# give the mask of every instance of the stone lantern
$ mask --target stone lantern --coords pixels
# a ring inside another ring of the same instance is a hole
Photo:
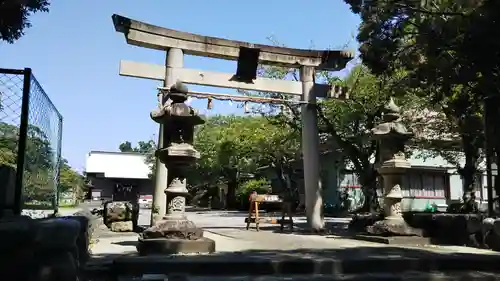
[[[194,127],[205,122],[203,118],[191,107],[186,104],[188,89],[184,84],[177,82],[166,94],[159,109],[151,112],[151,118],[156,122],[164,125],[163,146],[157,150],[155,154],[168,170],[168,177],[165,183],[167,199],[167,214],[161,214],[163,218],[142,233],[139,239],[138,250],[141,255],[156,254],[198,253],[215,252],[215,241],[203,237],[203,230],[197,226],[185,216],[185,206],[188,193],[186,186],[188,170],[200,156],[199,152],[193,147]]]
[[[400,109],[391,97],[386,107],[385,105],[381,123],[371,130],[372,137],[378,141],[379,147],[379,156],[377,170],[383,179],[383,201],[384,219],[367,228],[368,232],[373,234],[396,235],[414,235],[413,229],[406,224],[403,218],[401,208],[401,202],[403,198],[402,191],[407,171],[411,166],[404,154],[405,143],[414,135],[407,130],[401,120]]]

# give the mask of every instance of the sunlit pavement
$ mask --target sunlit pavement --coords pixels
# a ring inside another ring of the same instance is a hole
[[[321,235],[311,234],[304,229],[306,221],[305,217],[295,217],[294,221],[297,226],[293,232],[285,231],[279,231],[279,226],[262,223],[258,233],[253,226],[247,231],[245,221],[246,212],[227,211],[189,211],[185,213],[188,218],[204,229],[204,236],[216,241],[216,252],[239,252],[249,250],[279,250],[286,251],[302,249],[313,249],[336,250],[361,248],[365,250],[375,251],[385,248],[394,248],[399,246],[388,245],[354,240],[345,235],[349,218],[325,218],[327,227],[334,228],[330,233]],[[116,254],[134,252],[138,234],[132,233],[112,233],[105,230],[92,250],[95,255],[111,253]],[[450,252],[497,254],[493,251],[457,246],[428,246],[416,247],[402,246],[399,248],[414,249],[424,249],[427,251],[452,253]],[[151,209],[140,209],[139,225],[149,226]]]

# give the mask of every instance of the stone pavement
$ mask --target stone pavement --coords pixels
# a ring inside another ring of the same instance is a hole
[[[188,217],[205,230],[205,236],[216,241],[216,252],[241,252],[272,251],[281,251],[288,256],[294,251],[300,256],[311,255],[325,251],[340,251],[344,250],[363,257],[369,253],[375,255],[379,252],[384,252],[384,255],[389,255],[388,249],[397,250],[410,250],[440,253],[469,253],[493,255],[498,255],[497,252],[466,247],[452,246],[398,246],[353,240],[345,236],[348,219],[338,218],[326,218],[327,224],[334,230],[328,235],[312,235],[303,231],[300,227],[305,225],[305,217],[299,217],[295,219],[298,226],[293,233],[285,231],[281,233],[277,225],[261,224],[261,231],[257,232],[254,228],[246,230],[244,221],[246,214],[242,212],[214,211],[204,212],[187,212]],[[125,254],[131,254],[136,252],[137,234],[133,233],[113,233],[102,229],[99,235],[99,241],[92,249],[93,254],[99,256]],[[149,220],[149,210],[141,210],[139,224],[146,224]]]
[[[309,234],[301,229],[305,222],[305,218],[296,218],[297,227],[293,233],[279,232],[278,226],[262,224],[259,233],[254,229],[246,230],[244,220],[246,214],[238,212],[187,212],[187,216],[199,226],[204,228],[206,237],[216,241],[216,254],[193,254],[138,257],[136,247],[138,235],[134,233],[113,233],[104,228],[100,230],[99,242],[92,248],[93,258],[87,265],[86,274],[101,280],[107,280],[118,274],[124,280],[143,280],[148,275],[156,276],[151,280],[167,280],[167,275],[185,276],[189,275],[191,279],[174,279],[180,280],[267,280],[271,276],[278,278],[273,280],[341,280],[360,281],[417,280],[421,281],[482,280],[500,280],[500,275],[486,272],[500,272],[500,254],[494,251],[452,246],[396,246],[353,240],[345,236],[348,219],[327,218],[327,225],[334,230],[326,235]],[[139,224],[146,224],[149,219],[149,211],[141,210]],[[197,276],[204,276],[199,279],[193,279]],[[207,279],[207,275],[215,278]]]

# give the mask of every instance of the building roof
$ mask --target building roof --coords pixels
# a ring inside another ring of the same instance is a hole
[[[149,179],[150,167],[145,162],[147,154],[132,152],[121,152],[99,151],[92,151],[88,153],[86,160],[85,172],[88,174],[93,173],[104,174],[104,177],[109,178]]]

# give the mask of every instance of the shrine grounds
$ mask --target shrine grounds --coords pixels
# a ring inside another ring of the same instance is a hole
[[[363,248],[363,251],[383,252],[387,249],[417,249],[431,252],[448,253],[472,253],[497,255],[496,252],[468,247],[427,245],[423,246],[395,246],[349,239],[347,235],[347,226],[350,220],[349,218],[325,218],[327,233],[323,234],[311,234],[306,231],[306,217],[294,217],[295,226],[293,233],[286,230],[280,233],[278,225],[262,224],[259,233],[252,227],[247,231],[244,220],[247,215],[245,212],[231,211],[190,210],[186,212],[189,219],[204,229],[206,237],[216,241],[216,252],[267,251],[293,251],[302,252],[301,249],[310,249],[315,251],[350,249],[354,252],[358,248]],[[126,254],[134,253],[138,235],[134,233],[115,233],[103,228],[98,233],[99,241],[92,249],[93,255],[98,256]],[[139,219],[139,225],[148,225],[150,217],[150,209],[141,209]]]

